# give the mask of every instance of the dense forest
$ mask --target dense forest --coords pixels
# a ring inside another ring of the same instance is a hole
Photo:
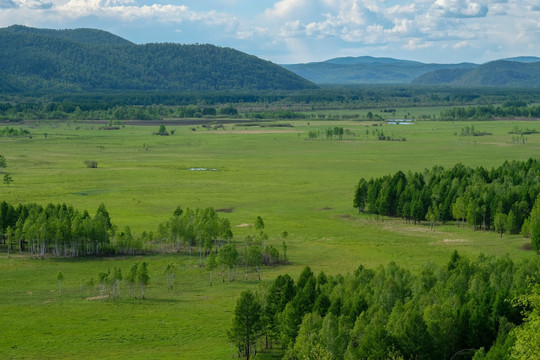
[[[295,282],[289,275],[281,275],[268,287],[256,294],[246,290],[238,299],[231,327],[228,333],[230,341],[237,346],[239,354],[249,357],[259,349],[277,345],[284,350],[284,359],[470,359],[474,354],[474,359],[534,359],[540,355],[537,347],[540,303],[538,286],[534,280],[540,278],[540,263],[537,258],[517,263],[506,257],[499,258],[480,255],[476,260],[470,260],[454,252],[446,266],[437,266],[427,262],[417,275],[393,263],[372,270],[361,266],[352,274],[328,276],[322,271],[317,276],[307,266]]]
[[[456,221],[460,224],[466,224],[477,230],[495,230],[501,234],[505,233],[516,234],[521,233],[526,236],[531,236],[534,249],[540,251],[540,231],[538,222],[540,217],[540,163],[536,158],[525,161],[505,161],[500,167],[487,170],[482,167],[473,168],[458,164],[448,169],[438,166],[419,172],[405,174],[399,170],[396,174],[368,180],[361,178],[355,191],[354,206],[361,211],[384,216],[401,217],[416,222],[428,220],[432,225],[438,222]]]
[[[90,90],[148,90],[207,91],[239,89],[250,90],[290,90],[316,88],[314,84],[275,64],[233,49],[207,45],[154,44],[136,45],[125,41],[121,41],[114,35],[87,29],[71,30],[44,30],[27,28],[19,26],[12,26],[0,30],[0,57],[2,64],[0,75],[0,92],[19,92],[42,91],[52,92]],[[111,41],[106,41],[107,35],[111,37]]]

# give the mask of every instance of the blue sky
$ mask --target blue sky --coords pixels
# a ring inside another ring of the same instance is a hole
[[[471,62],[480,63],[502,58],[527,55],[540,56],[540,0],[420,0],[416,1],[396,0],[209,0],[0,0],[0,27],[16,24],[48,28],[69,28],[88,27],[106,30],[136,43],[161,42],[192,43],[207,43],[234,48],[277,63],[297,63],[326,60],[334,57],[367,55],[443,63]]]

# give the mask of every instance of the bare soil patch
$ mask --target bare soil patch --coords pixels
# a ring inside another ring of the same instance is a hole
[[[219,209],[215,210],[216,212],[227,213],[232,213],[234,209],[235,208],[222,208],[224,209]]]
[[[292,133],[298,133],[298,131],[292,130],[264,130],[259,129],[255,130],[234,130],[214,131],[210,131],[210,133],[219,134],[271,134]]]
[[[446,243],[464,243],[469,242],[469,240],[463,239],[444,239],[443,242]]]

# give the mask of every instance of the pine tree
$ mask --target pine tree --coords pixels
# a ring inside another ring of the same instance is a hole
[[[234,312],[234,316],[231,327],[228,331],[228,339],[237,346],[239,353],[244,356],[249,360],[252,350],[256,353],[256,347],[254,350],[253,348],[262,333],[262,310],[260,304],[252,292],[248,290],[241,293],[240,297],[237,301]]]

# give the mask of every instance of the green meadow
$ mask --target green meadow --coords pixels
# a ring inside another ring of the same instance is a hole
[[[508,132],[515,126],[534,128],[537,123],[529,121],[444,122],[418,121],[411,125],[392,125],[355,121],[320,121],[312,120],[291,121],[292,127],[225,125],[224,129],[210,131],[196,125],[166,124],[168,130],[176,130],[172,136],[155,136],[159,123],[126,125],[117,130],[99,130],[100,124],[89,122],[35,122],[22,125],[31,131],[32,138],[0,138],[0,154],[5,155],[13,182],[8,186],[0,183],[0,199],[13,203],[66,203],[94,214],[100,203],[104,203],[118,229],[129,225],[134,233],[153,231],[170,216],[176,207],[213,207],[230,220],[236,241],[241,242],[252,230],[250,226],[258,215],[264,219],[270,243],[281,249],[281,233],[287,230],[287,254],[291,265],[262,269],[263,284],[283,273],[296,277],[304,266],[330,274],[353,272],[360,264],[371,268],[393,261],[414,271],[427,262],[442,264],[448,261],[453,250],[472,258],[480,254],[508,256],[516,260],[535,256],[532,251],[521,250],[527,240],[517,235],[500,237],[494,232],[483,232],[441,223],[432,231],[427,224],[413,225],[399,219],[377,218],[358,213],[353,207],[353,196],[358,179],[376,177],[401,171],[418,171],[438,165],[449,167],[459,162],[469,166],[495,167],[507,160],[523,160],[540,155],[540,134],[527,135],[519,144]],[[49,359],[72,358],[147,358],[217,359],[230,358],[236,354],[235,348],[228,343],[226,334],[236,299],[242,290],[259,288],[260,284],[254,271],[245,279],[241,269],[236,281],[222,283],[220,272],[214,271],[214,285],[209,287],[209,273],[184,254],[149,255],[136,257],[39,260],[16,254],[8,257],[3,247],[0,258],[0,359],[32,358]],[[145,300],[128,298],[123,287],[120,300],[88,301],[96,292],[82,285],[85,281],[116,265],[126,272],[133,262],[149,262],[150,280]],[[179,265],[174,290],[167,290],[164,268],[171,261]],[[324,138],[325,129],[339,125],[350,131],[342,140]],[[484,136],[460,136],[462,128],[472,125],[479,131],[492,134]],[[376,131],[407,141],[378,141]],[[399,110],[398,115],[421,116],[430,112]],[[60,293],[56,275],[59,270],[66,276]],[[98,168],[86,168],[85,160],[97,160]],[[308,139],[309,131],[320,131],[322,138]]]

